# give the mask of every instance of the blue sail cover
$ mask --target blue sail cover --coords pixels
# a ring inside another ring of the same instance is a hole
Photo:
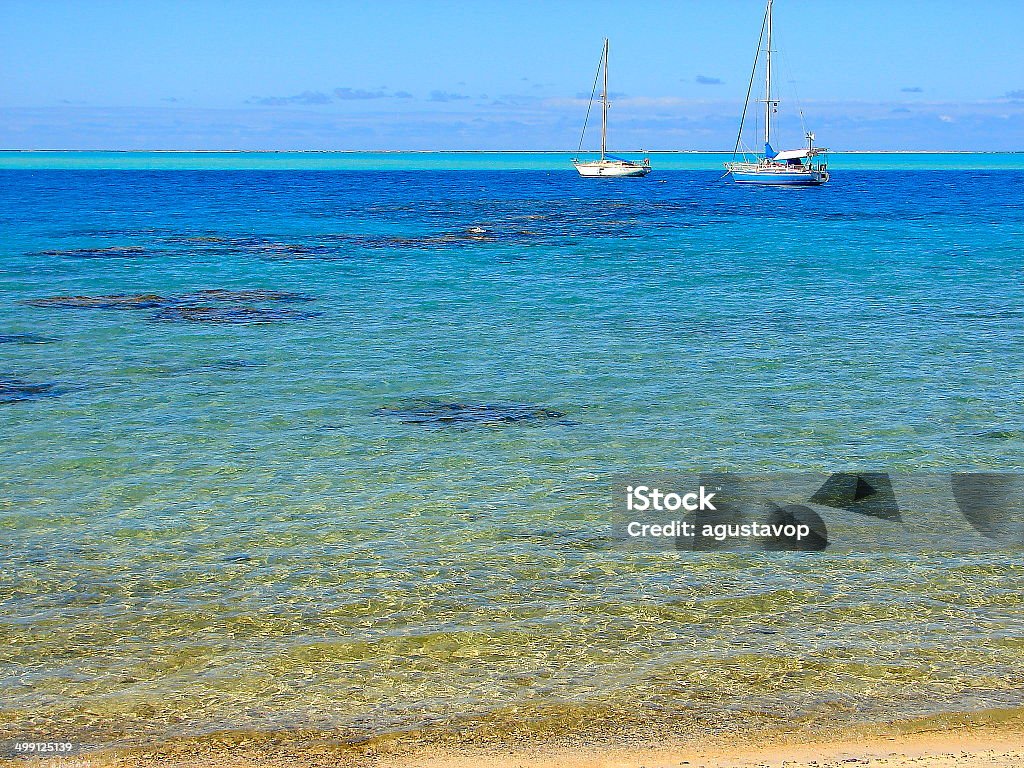
[[[634,161],[623,158],[607,153],[606,157],[610,159],[622,162],[630,163],[634,163]]]
[[[767,159],[771,159],[775,158],[778,153],[771,147],[770,143],[765,142],[765,156]]]

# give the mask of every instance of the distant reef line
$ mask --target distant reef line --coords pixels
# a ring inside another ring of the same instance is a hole
[[[409,155],[481,155],[570,155],[581,154],[573,150],[373,150],[354,150],[342,149],[320,150],[288,150],[188,149],[0,149],[0,153],[132,154],[277,154],[300,155],[316,154]],[[832,150],[829,154],[854,155],[896,154],[915,155],[1011,155],[1024,154],[1024,150],[922,150],[899,149],[895,150]],[[675,155],[733,155],[733,150],[618,150],[626,154]]]

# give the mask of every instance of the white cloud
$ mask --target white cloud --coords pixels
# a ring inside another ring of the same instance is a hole
[[[573,149],[577,144],[587,101],[504,97],[501,104],[479,104],[472,99],[439,104],[423,99],[397,99],[393,97],[306,105],[290,104],[271,109],[203,109],[171,104],[160,108],[105,108],[76,105],[35,108],[0,107],[0,146],[13,149],[279,149],[283,150],[350,149]],[[883,149],[1010,151],[1024,149],[1024,131],[1007,129],[1007,122],[1024,125],[1024,102],[998,101],[969,103],[909,102],[804,102],[806,122],[824,144],[837,151]],[[735,99],[685,99],[674,96],[635,96],[615,102],[610,125],[612,145],[621,152],[640,147],[652,149],[716,150],[732,148],[742,105]],[[798,142],[802,133],[798,114],[789,109],[779,116],[780,140]]]

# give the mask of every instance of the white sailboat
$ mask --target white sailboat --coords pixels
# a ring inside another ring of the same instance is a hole
[[[645,177],[651,170],[649,159],[645,157],[642,162],[635,162],[607,154],[607,128],[609,103],[608,80],[608,64],[609,40],[605,37],[598,70],[576,156],[572,161],[581,177]],[[579,157],[596,91],[598,78],[602,75],[603,70],[603,85],[600,97],[602,108],[602,119],[600,156],[599,160],[580,161]]]
[[[755,155],[753,159],[744,150],[742,162],[735,159],[740,152],[743,130],[751,94],[748,90],[732,160],[724,165],[728,173],[737,183],[786,186],[817,186],[825,183],[830,179],[825,162],[815,162],[814,158],[827,152],[827,149],[814,146],[815,135],[805,130],[806,148],[777,152],[772,147],[772,117],[778,110],[780,99],[773,95],[772,66],[773,0],[768,0],[750,82],[752,87],[760,58],[762,42],[766,41],[765,52],[765,94],[764,155]]]

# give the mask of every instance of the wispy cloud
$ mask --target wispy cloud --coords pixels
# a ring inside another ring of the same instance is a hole
[[[336,101],[368,101],[380,99],[412,99],[413,95],[406,91],[393,91],[385,87],[372,90],[348,87],[337,87],[330,93],[308,90],[292,96],[275,96],[255,97],[248,99],[246,103],[264,106],[314,106],[331,104]]]
[[[609,91],[608,96],[609,100],[620,100],[629,98],[629,94],[622,92]],[[574,99],[587,101],[591,98],[591,93],[577,92]]]
[[[1006,98],[1016,101],[1024,101],[1024,89],[1019,89],[1017,90],[1010,91],[1005,94]]]
[[[924,89],[918,86],[910,86],[901,88],[901,92],[906,93],[923,93]]]
[[[253,97],[246,102],[265,106],[313,105],[321,105],[331,103],[332,99],[330,95],[317,91],[305,91],[299,94],[291,96],[285,96]]]
[[[489,102],[489,106],[505,106],[519,108],[530,108],[540,105],[547,100],[535,94],[501,94],[493,100]],[[583,101],[589,99],[589,94],[580,96]],[[486,99],[485,94],[480,97]]]
[[[428,101],[441,103],[464,100],[471,98],[468,95],[440,90],[432,90],[428,97]]]
[[[722,85],[724,81],[719,78],[698,74],[695,79],[695,83],[702,85]]]
[[[393,92],[386,88],[382,88],[374,90],[369,90],[347,87],[340,87],[334,89],[333,93],[336,98],[343,101],[358,100],[366,100],[390,98],[412,98],[412,94],[405,91],[401,91]]]
[[[499,107],[478,103],[475,96],[449,104],[432,103],[423,97],[403,103],[386,99],[345,102],[334,99],[335,107],[292,105],[265,109],[242,105],[230,110],[192,108],[179,104],[148,108],[102,108],[74,105],[45,108],[0,108],[0,146],[23,148],[136,149],[564,149],[576,146],[586,103],[569,98],[524,100]],[[834,149],[959,149],[1018,150],[1020,132],[1007,129],[1024,121],[1024,101],[1001,98],[967,103],[913,100],[884,102],[806,101],[808,123],[823,142]],[[729,149],[735,137],[738,107],[733,99],[700,99],[671,96],[636,96],[615,102],[614,142],[616,149]],[[781,135],[791,137],[798,145],[802,130],[797,114],[779,114]]]

